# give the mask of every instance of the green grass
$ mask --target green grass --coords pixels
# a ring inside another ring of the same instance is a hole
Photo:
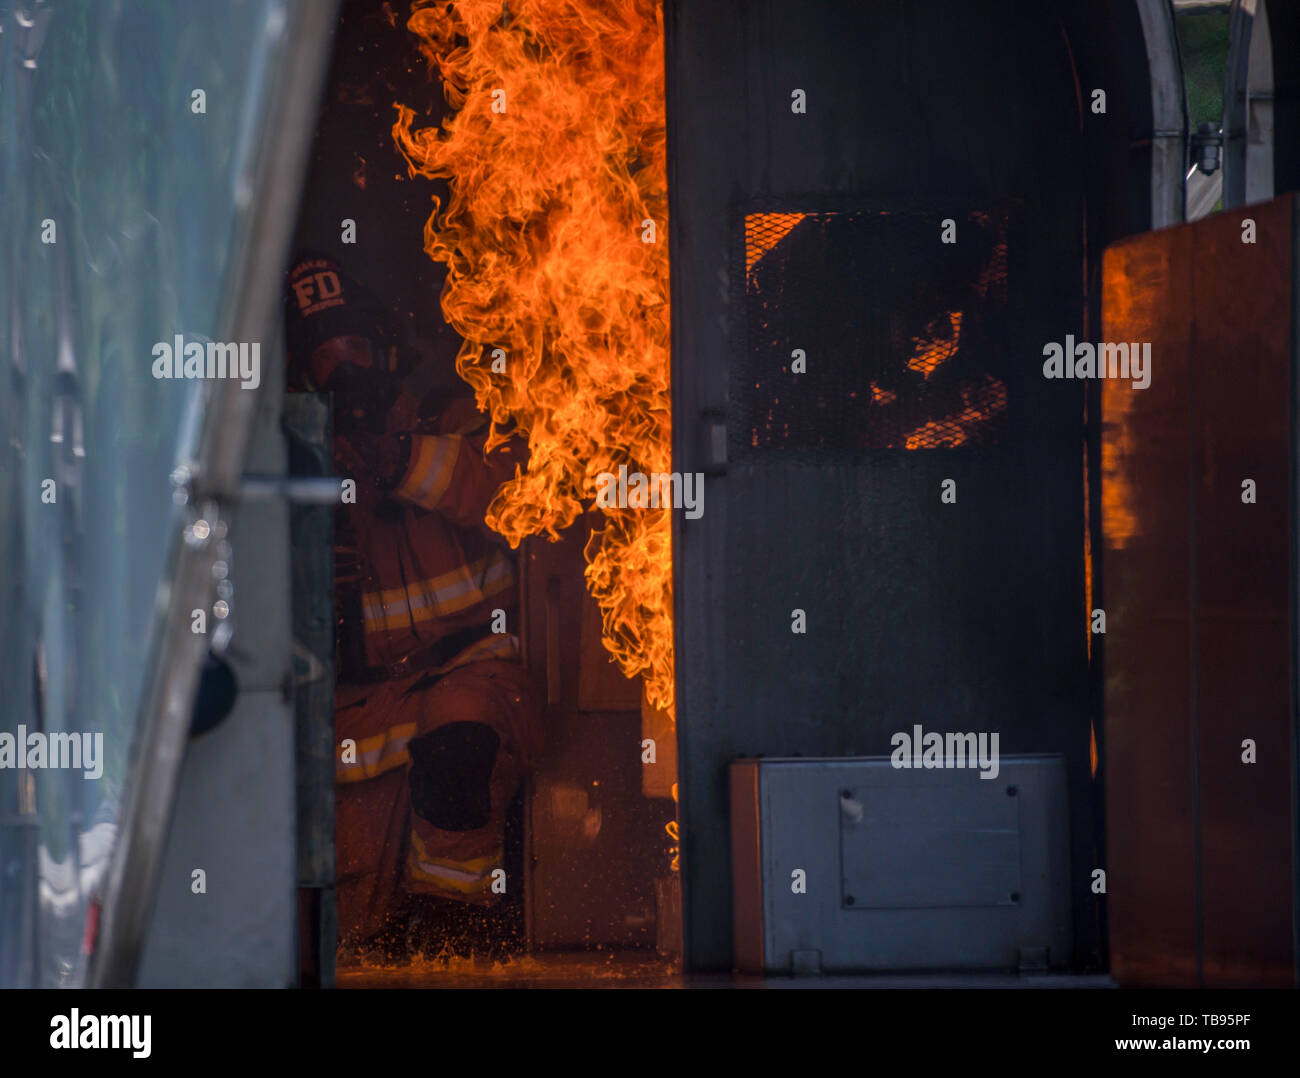
[[[1176,28],[1180,46],[1191,128],[1193,132],[1202,121],[1211,121],[1217,128],[1221,122],[1226,63],[1229,44],[1229,4],[1225,2],[1208,8],[1184,9],[1176,13]]]

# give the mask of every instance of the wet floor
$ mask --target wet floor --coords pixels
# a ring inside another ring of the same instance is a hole
[[[341,988],[642,988],[787,988],[1114,988],[1114,982],[1102,975],[982,973],[945,973],[873,974],[838,976],[750,976],[735,974],[681,974],[674,963],[656,955],[632,952],[529,953],[502,962],[461,957],[446,960],[418,959],[408,964],[386,966],[361,964],[339,967],[336,985]]]

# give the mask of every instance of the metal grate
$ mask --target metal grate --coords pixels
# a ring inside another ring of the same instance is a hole
[[[808,215],[804,213],[765,213],[748,215],[745,219],[746,273],[750,273],[758,260],[771,249]]]
[[[943,214],[880,211],[841,213],[764,213],[745,216],[747,354],[733,375],[730,436],[734,455],[742,457],[757,450],[926,449],[996,445],[1005,430],[1008,400],[1001,342],[1007,327],[1007,217],[979,211],[956,218],[957,244],[942,244]]]

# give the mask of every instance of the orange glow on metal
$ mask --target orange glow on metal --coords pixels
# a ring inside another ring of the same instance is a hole
[[[414,110],[399,104],[393,135],[413,174],[450,181],[446,209],[436,199],[423,236],[427,254],[448,266],[441,306],[446,320],[464,339],[456,368],[493,420],[493,445],[511,421],[530,447],[529,468],[502,487],[485,520],[514,547],[528,535],[557,536],[593,506],[601,473],[670,473],[669,322],[663,32],[660,5],[652,0],[463,0],[435,3],[418,0],[406,26],[419,37],[421,52],[439,72],[452,113],[438,128],[413,129]],[[670,520],[667,509],[606,508],[586,550],[588,588],[602,610],[602,642],[628,677],[643,676],[649,703],[674,715]]]
[[[928,379],[939,366],[956,354],[960,344],[960,334],[962,319],[962,311],[948,312],[946,332],[938,332],[924,338],[912,338],[915,352],[908,362],[909,369],[919,372]]]
[[[795,227],[808,215],[804,213],[764,213],[746,215],[745,222],[746,274],[750,273],[763,255],[773,248]]]
[[[1102,510],[1101,531],[1106,544],[1113,549],[1122,551],[1139,533],[1139,520],[1128,472],[1136,451],[1129,416],[1141,395],[1132,392],[1127,382],[1109,379],[1102,382],[1101,397],[1102,420],[1101,485]],[[1158,295],[1156,286],[1167,269],[1159,259],[1139,259],[1123,245],[1107,251],[1103,266],[1103,332],[1114,326],[1123,327],[1124,339],[1152,341],[1155,331],[1142,295]],[[1149,278],[1152,288],[1144,287]]]
[[[926,422],[905,436],[905,449],[912,450],[961,446],[968,440],[971,428],[992,418],[1006,408],[1007,398],[1005,384],[1000,380],[985,373],[980,385],[974,388],[962,387],[963,410],[955,415]]]
[[[1083,475],[1084,521],[1085,617],[1085,634],[1088,660],[1091,661],[1092,650],[1091,646],[1092,634],[1091,620],[1093,607],[1093,574],[1091,536],[1090,481],[1087,446],[1085,442],[1083,449]]]

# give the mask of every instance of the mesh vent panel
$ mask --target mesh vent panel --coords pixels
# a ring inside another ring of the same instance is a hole
[[[1008,400],[1002,348],[1007,316],[1007,225],[1005,216],[974,212],[956,220],[958,243],[941,245],[942,215],[923,213],[857,212],[849,213],[764,213],[745,216],[747,346],[744,362],[733,371],[731,427],[732,454],[742,457],[759,450],[931,449],[998,444],[1005,428]]]

